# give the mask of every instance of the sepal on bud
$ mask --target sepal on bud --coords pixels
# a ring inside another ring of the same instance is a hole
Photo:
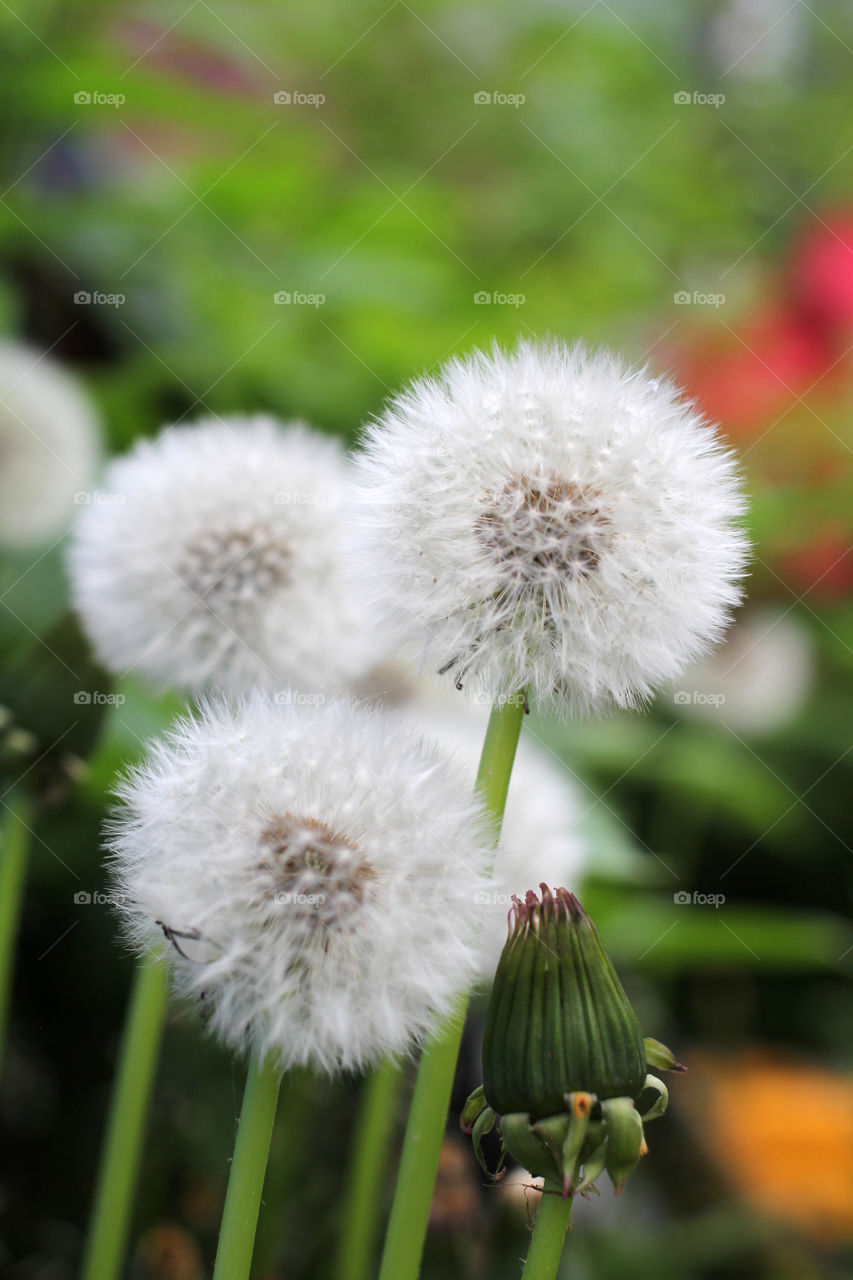
[[[660,1070],[667,1070],[679,1072],[683,1072],[687,1070],[685,1066],[677,1061],[671,1050],[656,1039],[648,1037],[643,1040],[646,1059],[648,1066]]]

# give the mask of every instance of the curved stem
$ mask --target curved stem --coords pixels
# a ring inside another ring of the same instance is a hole
[[[150,956],[137,965],[122,1041],[116,1081],[113,1094],[81,1275],[82,1280],[112,1280],[121,1273],[140,1161],[142,1142],[162,1035],[167,997],[166,967],[160,959]]]
[[[455,1013],[426,1045],[422,1053],[405,1136],[397,1184],[383,1252],[380,1280],[417,1280],[428,1219],[468,1001],[467,994],[459,1000]],[[498,841],[525,705],[524,695],[518,694],[493,705],[480,760],[476,784],[493,821],[495,845]]]
[[[213,1280],[249,1280],[257,1225],[281,1078],[279,1067],[270,1059],[261,1061],[253,1054],[249,1066],[220,1232]]]
[[[21,793],[13,793],[5,804],[2,845],[0,849],[0,1066],[3,1058],[13,982],[14,960],[29,851],[30,822],[30,805]]]
[[[338,1280],[366,1280],[371,1273],[382,1204],[382,1185],[392,1138],[395,1104],[401,1088],[403,1073],[401,1065],[393,1058],[378,1067],[363,1084],[354,1136],[341,1221],[341,1230],[334,1274]]]
[[[562,1189],[556,1184],[550,1184],[546,1182],[534,1225],[533,1233],[521,1280],[556,1280],[566,1236],[571,1226],[572,1197],[562,1195]]]

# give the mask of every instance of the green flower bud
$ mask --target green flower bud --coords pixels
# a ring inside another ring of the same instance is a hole
[[[498,965],[487,1016],[483,1052],[484,1087],[487,1104],[500,1113],[528,1113],[533,1119],[565,1111],[567,1093],[588,1092],[600,1099],[639,1096],[647,1074],[646,1054],[638,1021],[593,924],[573,895],[562,888],[553,893],[543,884],[541,902],[532,891],[514,904],[511,931]]]
[[[481,1138],[498,1124],[502,1143],[501,1169],[507,1154],[564,1196],[596,1192],[595,1181],[606,1169],[617,1194],[647,1149],[642,1124],[664,1114],[669,1097],[665,1084],[647,1072],[648,1065],[669,1070],[685,1070],[659,1041],[642,1038],[638,1022],[592,922],[571,893],[541,886],[541,900],[532,892],[514,902],[511,931],[498,966],[487,1016],[483,1053],[484,1084],[472,1093],[462,1114],[462,1128],[472,1133],[476,1156],[485,1169]]]

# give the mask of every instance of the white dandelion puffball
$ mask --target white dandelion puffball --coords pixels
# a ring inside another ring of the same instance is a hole
[[[675,708],[679,714],[715,723],[720,727],[750,734],[771,733],[789,724],[804,708],[814,683],[816,660],[813,640],[807,628],[790,609],[763,606],[752,610],[746,610],[729,632],[725,643],[712,655],[691,666],[684,672],[673,698]]]
[[[477,971],[480,953],[478,926],[490,859],[490,836],[482,808],[441,752],[387,722],[380,714],[341,700],[321,706],[279,702],[256,690],[238,705],[221,698],[205,702],[196,718],[181,719],[122,787],[123,809],[114,820],[110,843],[114,876],[129,937],[142,954],[165,935],[177,987],[185,996],[204,996],[212,1028],[235,1050],[251,1047],[277,1056],[283,1067],[306,1062],[326,1071],[356,1068],[412,1047],[448,1012]]]
[[[521,895],[543,881],[577,888],[588,862],[588,850],[578,822],[586,806],[567,770],[530,736],[524,733],[518,744],[495,862],[493,883],[484,896],[482,976],[491,977],[506,940],[507,914],[514,894]],[[458,759],[460,774],[473,789],[489,711],[455,699],[452,705],[415,699],[386,713],[435,742]]]
[[[340,511],[349,484],[347,460],[339,443],[297,423],[284,426],[267,416],[209,420],[165,430],[155,441],[143,441],[107,468],[102,499],[86,510],[76,525],[69,556],[74,602],[102,662],[116,673],[135,669],[155,686],[194,690],[210,687],[237,693],[258,685],[273,690],[291,684],[304,693],[334,692],[361,668],[365,633],[358,616],[357,597],[340,574]]]
[[[566,713],[638,705],[720,637],[738,595],[748,544],[736,520],[745,508],[733,459],[695,408],[679,399],[674,385],[627,366],[615,355],[562,345],[522,343],[509,355],[498,349],[449,362],[436,378],[423,378],[398,395],[368,432],[357,468],[359,500],[357,539],[361,578],[392,641],[418,649],[461,686],[479,686],[491,697],[524,691],[540,705]]]
[[[84,390],[73,377],[49,357],[31,348],[11,343],[0,343],[0,544],[12,547],[45,543],[61,534],[72,518],[75,498],[86,497],[97,468],[100,448],[98,415]]]

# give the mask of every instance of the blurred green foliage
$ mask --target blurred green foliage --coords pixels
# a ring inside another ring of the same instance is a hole
[[[391,389],[457,351],[523,334],[581,336],[667,363],[676,345],[731,326],[761,298],[795,231],[821,209],[850,200],[852,12],[841,1],[794,7],[800,33],[780,65],[761,70],[715,52],[714,26],[725,6],[628,4],[392,3],[245,4],[16,0],[1,5],[0,331],[28,338],[76,367],[101,405],[110,452],[172,420],[265,408],[353,438]],[[535,722],[529,728],[577,775],[597,860],[584,895],[652,1030],[672,1042],[764,1040],[849,1065],[853,1034],[849,1013],[853,676],[853,604],[845,596],[795,605],[815,650],[818,675],[808,704],[788,727],[761,738],[675,718],[664,698],[652,714],[563,727]],[[103,887],[99,832],[113,781],[178,706],[124,681],[81,785],[41,814],[22,936],[13,1042],[0,1106],[16,1180],[5,1180],[0,1270],[17,1280],[60,1280],[74,1273],[130,969],[105,910],[74,911],[73,892]],[[808,1276],[845,1274],[844,1251],[795,1242],[786,1247],[721,1184],[687,1196],[677,1161],[699,1162],[695,1137],[673,1125],[672,1149],[618,1208],[582,1214],[568,1274],[599,1277]],[[180,1011],[169,1028],[135,1233],[163,1219],[179,1222],[212,1256],[241,1072],[197,1033],[195,1011]],[[276,1146],[271,1177],[286,1186],[295,1150],[304,1151],[280,1227],[264,1236],[265,1276],[326,1276],[356,1084],[302,1083],[298,1111],[308,1131]],[[12,673],[31,670],[68,600],[59,548],[0,564],[0,639]],[[799,593],[766,562],[781,539],[806,536],[828,500],[818,487],[766,479],[749,459],[757,550],[753,592],[792,607]],[[477,1221],[432,1238],[425,1275],[516,1274],[525,1228],[477,1188]],[[679,887],[726,893],[726,909],[676,907]],[[720,313],[675,304],[680,289],[726,293]],[[458,1095],[478,1079],[475,1019]],[[842,402],[826,410],[846,450],[850,416]],[[726,94],[722,107],[673,101],[683,91]],[[121,305],[74,303],[78,292],[123,295]],[[273,101],[280,91],[325,96],[321,104]],[[278,292],[323,296],[322,304],[274,302]],[[522,105],[476,102],[481,94],[525,95]],[[125,95],[121,105],[74,101],[78,94]],[[71,717],[65,671],[52,706]],[[476,301],[480,292],[524,298],[519,304]],[[32,720],[49,748],[43,705]],[[850,490],[837,487],[831,500],[844,511]]]

